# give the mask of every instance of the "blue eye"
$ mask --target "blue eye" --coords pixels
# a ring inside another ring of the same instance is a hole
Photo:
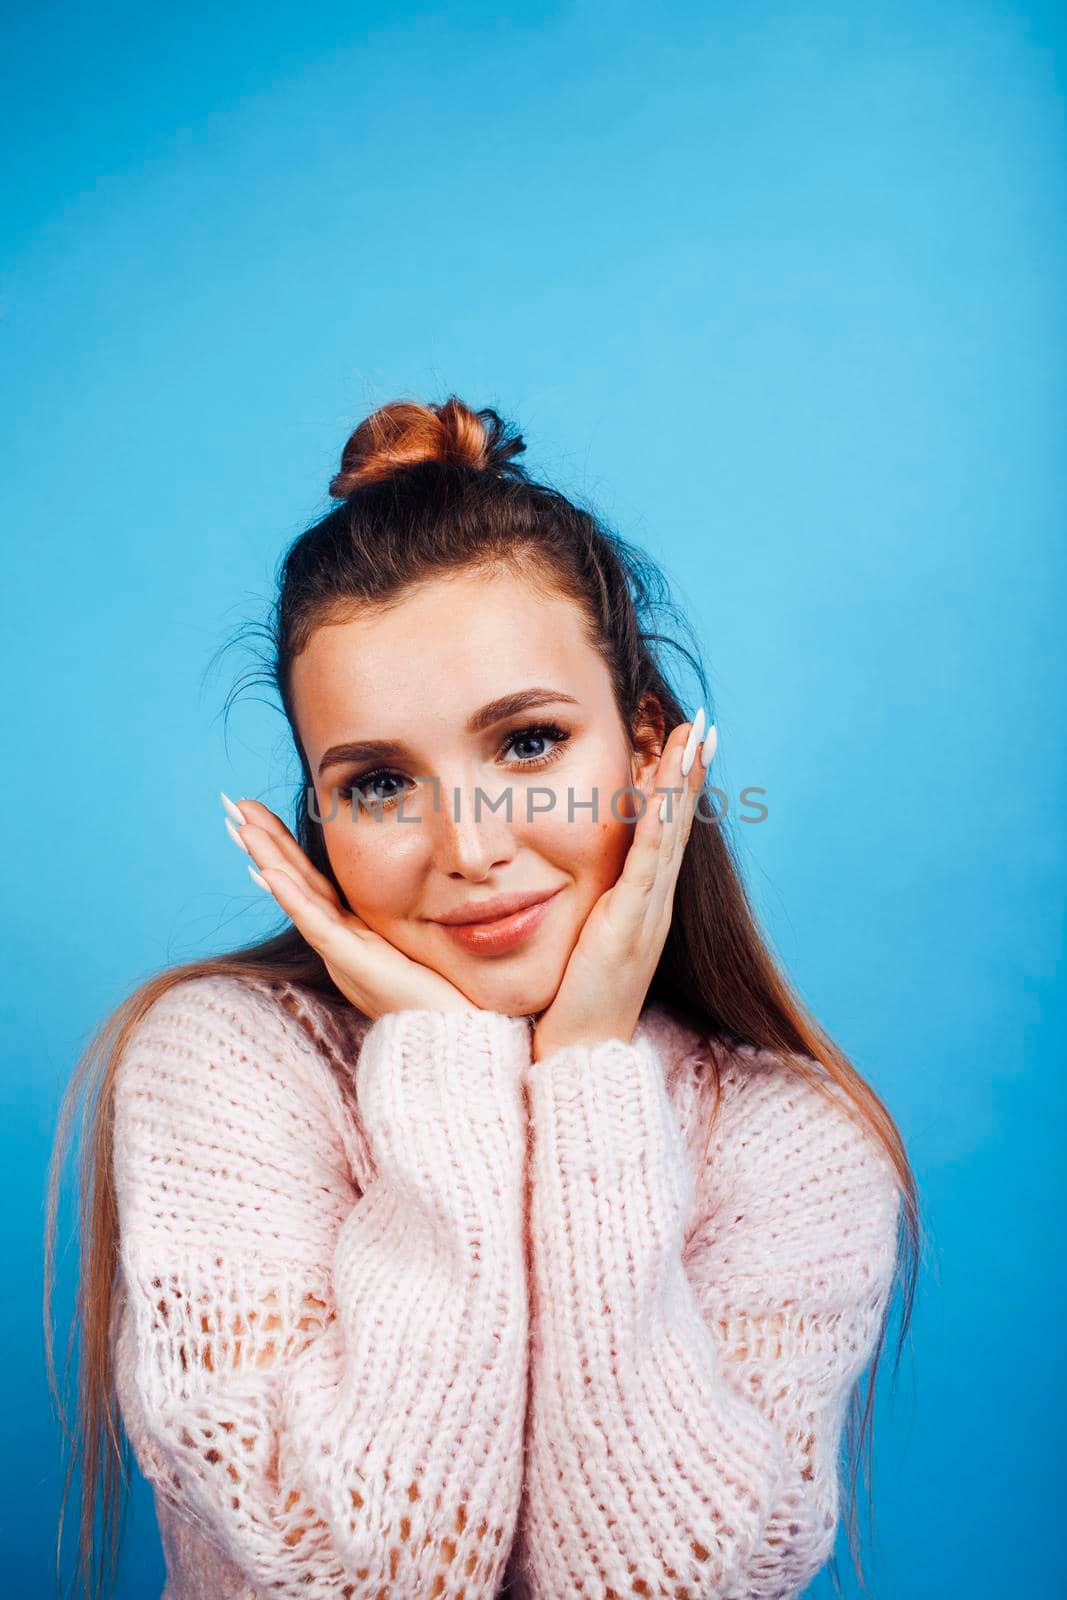
[[[552,759],[561,752],[563,745],[570,736],[568,732],[553,724],[543,724],[517,730],[508,736],[506,747],[529,740],[550,740],[557,746],[556,750],[548,752],[547,755],[521,761],[521,765],[532,766]]]
[[[401,775],[388,771],[384,771],[380,773],[373,773],[352,787],[363,793],[374,784],[386,782]],[[371,803],[389,804],[398,797],[395,791],[390,794],[369,796]],[[351,790],[340,792],[351,794]]]

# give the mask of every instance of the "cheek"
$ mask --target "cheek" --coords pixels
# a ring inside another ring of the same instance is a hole
[[[611,887],[620,875],[633,837],[634,825],[611,815],[610,808],[607,818],[601,818],[589,839],[588,862],[587,872],[594,899]]]
[[[617,881],[633,836],[634,823],[626,820],[632,800],[620,792],[629,780],[627,771],[616,782],[599,782],[597,816],[595,821],[591,808],[581,806],[578,802],[592,798],[592,782],[574,787],[575,807],[573,820],[567,820],[567,794],[558,795],[555,809],[535,819],[527,833],[526,844],[570,874],[587,909],[603,893]],[[616,797],[614,812],[611,804],[613,793]]]
[[[399,918],[413,901],[419,878],[410,830],[396,827],[388,821],[378,825],[372,817],[363,817],[357,822],[339,819],[325,828],[326,845],[332,868],[350,907],[382,932],[391,918]]]

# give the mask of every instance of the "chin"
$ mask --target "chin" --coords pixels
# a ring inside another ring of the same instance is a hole
[[[547,984],[542,980],[525,981],[518,972],[510,976],[503,973],[468,973],[449,975],[451,980],[480,1008],[509,1016],[536,1016],[548,1008],[558,988],[558,982]]]
[[[483,985],[476,992],[466,991],[470,999],[483,1010],[492,1011],[505,1016],[537,1016],[548,1008],[552,997],[543,995],[540,991],[526,995],[519,991],[511,990],[502,994],[499,986]]]

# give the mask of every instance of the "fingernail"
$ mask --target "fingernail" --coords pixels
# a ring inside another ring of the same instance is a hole
[[[659,812],[659,820],[664,823],[668,820],[669,800],[669,796],[665,795],[661,801]]]
[[[248,864],[248,871],[253,881],[262,889],[268,893],[273,894],[268,883],[251,864]]]
[[[683,754],[681,765],[681,772],[683,776],[687,776],[691,769],[695,758],[697,745],[703,736],[705,715],[704,708],[700,707],[690,729]]]
[[[228,814],[238,826],[245,824],[247,820],[236,804],[222,791],[220,791],[221,798],[224,806]]]
[[[240,849],[247,854],[249,854],[248,848],[241,838],[239,833],[230,820],[226,815],[224,822],[230,836]]]
[[[701,762],[705,768],[709,765],[715,753],[717,746],[717,725],[711,724],[701,746]]]

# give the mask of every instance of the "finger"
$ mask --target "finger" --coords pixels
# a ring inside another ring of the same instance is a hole
[[[261,871],[271,867],[284,870],[302,887],[305,893],[314,897],[325,905],[336,907],[340,904],[335,890],[301,853],[299,858],[286,849],[273,831],[256,822],[250,821],[239,831],[249,853]]]
[[[282,867],[303,881],[309,890],[335,905],[340,903],[334,886],[311,862],[288,827],[272,812],[258,801],[242,798],[238,805],[247,822],[239,831],[240,837],[259,867],[268,866]]]
[[[702,733],[695,720],[676,727],[664,749],[656,781],[658,786],[670,791],[668,800],[669,810],[667,819],[662,825],[663,840],[657,863],[656,877],[649,894],[649,914],[655,925],[670,916],[677,879],[703,781],[703,768],[700,762],[699,749],[694,738],[693,760],[687,775],[681,771],[683,757],[692,732]]]
[[[316,949],[336,987],[368,1017],[377,1017],[385,1009],[431,1006],[435,1009],[480,1009],[437,970],[421,966],[345,910],[328,905],[282,867],[269,867],[259,876],[311,948]],[[390,997],[383,1006],[381,999],[383,993]]]
[[[682,792],[675,800],[672,816],[667,825],[670,833],[664,855],[663,868],[667,874],[672,894],[691,831],[698,801],[705,782],[705,770],[700,758],[700,747],[707,730],[706,717],[700,715],[685,726],[685,738],[678,753],[676,775],[673,781],[682,786]],[[692,741],[692,758],[688,775],[682,773],[682,760],[689,743],[691,730],[695,736]]]
[[[353,940],[358,942],[364,927],[359,919],[329,903],[311,889],[287,867],[276,863],[265,865],[260,872],[271,893],[305,939],[322,957],[326,963],[347,971],[353,967]]]
[[[681,724],[672,731],[662,751],[643,814],[634,825],[634,836],[615,887],[638,892],[647,899],[653,894],[675,824],[660,818],[661,805],[667,805],[669,816],[677,817],[680,795],[655,792],[673,785],[676,789],[682,782],[677,770],[689,725]]]

